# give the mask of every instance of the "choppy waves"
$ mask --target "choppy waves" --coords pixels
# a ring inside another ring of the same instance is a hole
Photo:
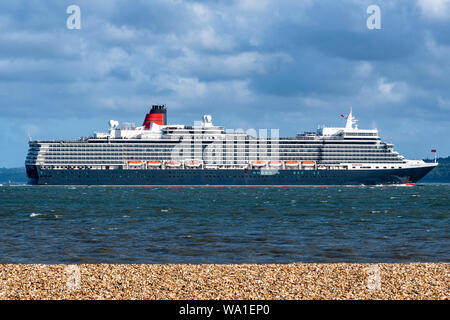
[[[0,194],[0,263],[277,263],[300,262],[358,262],[362,263],[383,262],[450,262],[450,185],[418,185],[411,188],[380,188],[376,187],[280,188],[273,187],[255,188],[194,188],[82,187],[2,187]]]

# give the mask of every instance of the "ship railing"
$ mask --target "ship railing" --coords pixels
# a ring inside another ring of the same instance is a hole
[[[253,161],[246,163],[235,164],[218,163],[196,160],[196,164],[188,163],[195,160],[179,161],[178,165],[174,164],[174,161],[167,160],[169,161],[160,161],[161,165],[150,164],[146,161],[142,161],[142,163],[134,163],[130,165],[129,163],[124,163],[122,167],[123,169],[144,170],[164,170],[169,169],[174,170],[179,169],[200,170],[204,169],[235,170],[259,170],[264,169],[287,170],[344,170],[348,169],[348,166],[339,164],[328,164],[318,163],[311,161]],[[277,163],[275,166],[272,162]],[[297,164],[293,164],[293,162],[297,162]]]
[[[206,169],[235,170],[263,170],[267,169],[282,170],[349,170],[349,164],[343,164],[303,163],[299,160],[297,165],[292,165],[292,161],[278,161],[282,163],[278,166],[273,166],[269,165],[269,161],[257,161],[260,162],[264,162],[264,164],[259,164],[255,166],[252,162],[239,164],[233,163],[234,164],[214,163],[203,162],[198,166],[188,166],[184,161],[180,161],[180,166],[172,166],[168,165],[169,161],[160,160],[161,164],[157,165],[147,162],[156,162],[154,161],[133,161],[134,163],[125,162],[121,165],[117,164],[50,164],[41,162],[31,163],[26,163],[29,165],[35,165],[46,170],[100,170],[114,170],[118,169],[129,170],[156,170],[179,169],[202,170]],[[312,161],[303,161],[307,163]],[[287,165],[285,164],[291,162],[291,164]]]

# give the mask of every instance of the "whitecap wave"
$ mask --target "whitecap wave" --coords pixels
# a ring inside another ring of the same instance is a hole
[[[38,213],[32,213],[28,216],[31,217],[45,216],[43,215],[45,214]]]

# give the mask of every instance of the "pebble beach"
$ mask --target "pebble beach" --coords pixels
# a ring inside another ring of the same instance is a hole
[[[450,299],[449,263],[354,264],[311,264],[240,264],[236,265],[204,264],[193,265],[185,264],[86,264],[72,265],[6,264],[0,265],[0,299],[6,300],[63,299],[89,300],[94,299],[142,299],[161,300],[186,299],[190,300],[205,299],[236,299],[240,300],[265,299],[269,300],[338,299]]]

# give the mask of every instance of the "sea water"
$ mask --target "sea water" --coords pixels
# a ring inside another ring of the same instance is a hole
[[[283,263],[300,262],[335,263],[340,262],[363,263],[386,262],[450,262],[450,184],[430,185],[425,184],[412,187],[255,187],[84,187],[0,186],[0,263],[256,263]]]

